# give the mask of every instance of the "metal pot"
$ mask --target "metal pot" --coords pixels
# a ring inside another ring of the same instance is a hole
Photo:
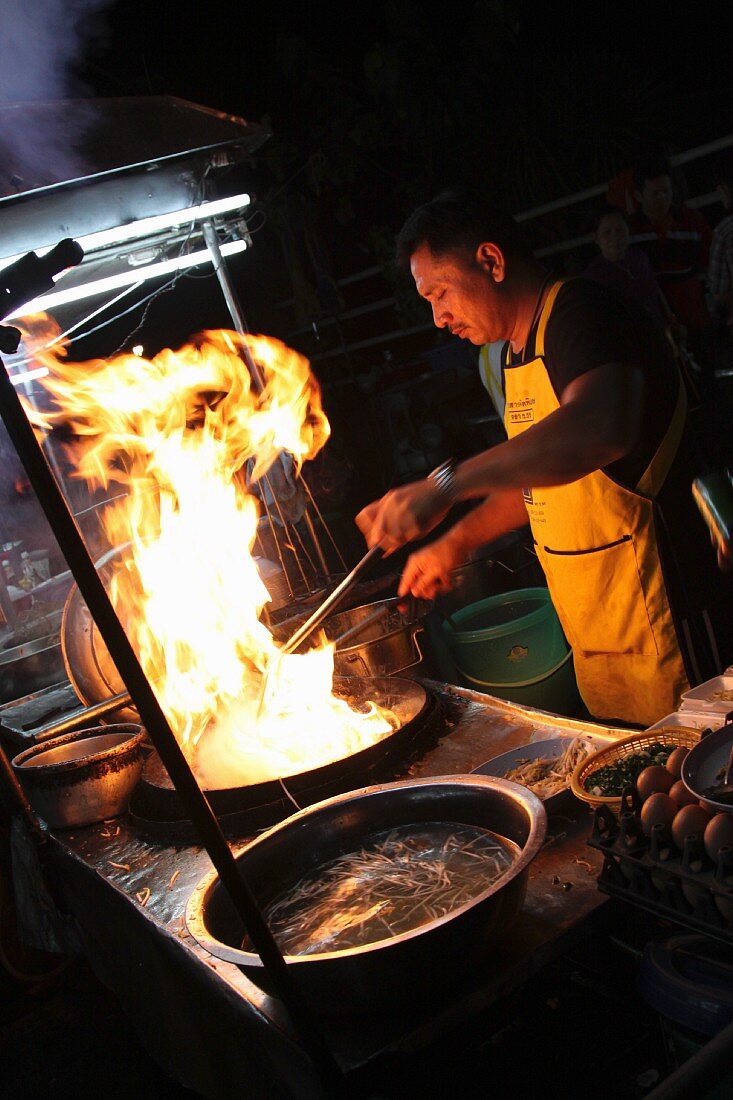
[[[13,759],[12,766],[34,809],[52,828],[65,828],[85,825],[115,817],[126,810],[133,790],[142,773],[145,732],[139,724],[128,723],[94,727],[50,739],[26,749]]]
[[[358,851],[371,834],[400,826],[448,822],[488,829],[519,845],[520,851],[512,865],[473,899],[443,916],[398,935],[355,948],[308,955],[284,956],[307,1001],[325,1012],[359,1011],[376,1007],[388,1008],[411,998],[426,1003],[467,980],[492,949],[498,937],[514,920],[523,902],[530,863],[541,848],[546,830],[546,813],[539,799],[524,787],[500,778],[469,775],[403,781],[366,788],[327,800],[298,813],[256,838],[236,858],[261,907],[298,882],[306,872],[346,852]],[[210,873],[197,885],[187,905],[186,920],[189,931],[205,949],[218,958],[234,963],[266,991],[271,992],[268,975],[258,955],[242,949],[243,929],[230,899],[216,873]]]
[[[424,628],[420,619],[428,607],[394,598],[347,610],[331,616],[324,621],[323,628],[327,638],[335,642],[334,671],[336,675],[376,677],[398,673],[418,664],[423,657],[417,638]]]

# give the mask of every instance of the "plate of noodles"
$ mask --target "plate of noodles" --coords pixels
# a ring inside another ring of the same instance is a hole
[[[570,779],[579,762],[596,750],[597,746],[588,736],[552,738],[523,745],[495,757],[474,770],[476,774],[491,775],[519,783],[531,790],[543,801],[569,790]]]

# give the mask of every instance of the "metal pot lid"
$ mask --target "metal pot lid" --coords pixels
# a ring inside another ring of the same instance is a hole
[[[77,585],[73,584],[66,599],[62,616],[60,635],[62,653],[67,676],[80,700],[86,707],[103,702],[116,695],[125,692],[126,688]],[[273,598],[275,607],[288,598],[287,581],[281,569],[266,559],[256,558],[255,562],[265,585]],[[106,591],[131,542],[109,550],[94,563]],[[117,712],[120,721],[135,721],[138,716],[135,708],[129,707]]]
[[[61,625],[61,645],[64,664],[68,678],[81,702],[86,706],[103,702],[116,695],[125,692],[126,688],[120,676],[78,587],[75,583],[69,591],[64,607]],[[107,590],[115,568],[128,545],[112,549],[97,560],[95,566]],[[134,721],[138,718],[136,709],[129,707],[117,713],[120,721]]]

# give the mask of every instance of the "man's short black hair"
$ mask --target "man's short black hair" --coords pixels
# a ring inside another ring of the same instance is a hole
[[[481,194],[462,188],[452,188],[443,191],[430,201],[416,208],[408,218],[399,233],[396,242],[396,263],[401,268],[407,268],[413,254],[425,243],[435,256],[456,252],[473,253],[482,242],[489,241],[495,244],[508,256],[530,256],[518,225],[513,217],[485,200]]]

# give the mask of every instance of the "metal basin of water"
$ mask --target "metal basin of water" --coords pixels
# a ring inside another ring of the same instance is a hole
[[[539,799],[522,786],[496,777],[466,775],[402,781],[369,787],[332,798],[300,812],[259,836],[237,856],[238,864],[262,909],[306,875],[342,854],[358,851],[375,834],[399,827],[442,822],[488,830],[516,844],[519,851],[510,867],[468,901],[445,915],[397,935],[349,949],[284,957],[305,997],[323,1012],[356,1012],[397,1005],[413,999],[440,998],[476,971],[518,914],[525,895],[529,866],[544,841],[547,815]],[[215,957],[234,963],[264,990],[271,992],[269,977],[257,954],[241,949],[244,929],[216,872],[200,880],[189,901],[186,916],[188,929],[198,942]]]

